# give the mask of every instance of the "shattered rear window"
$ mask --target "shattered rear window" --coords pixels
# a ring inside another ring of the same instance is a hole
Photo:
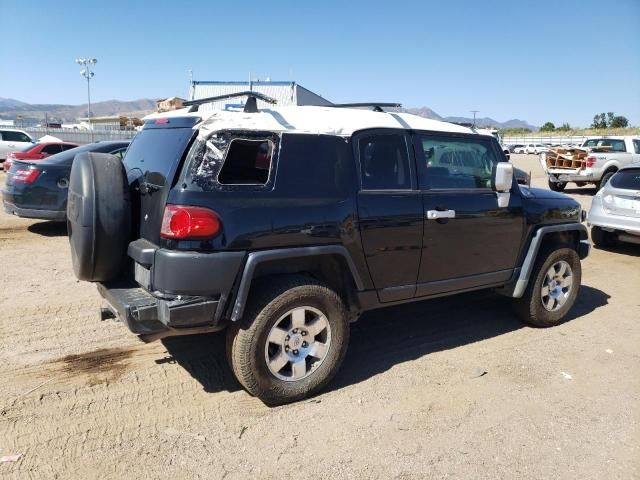
[[[273,175],[280,137],[271,132],[252,132],[222,131],[213,133],[206,138],[196,140],[188,156],[182,182],[185,189],[207,191],[233,189],[257,189],[262,190],[273,186]]]

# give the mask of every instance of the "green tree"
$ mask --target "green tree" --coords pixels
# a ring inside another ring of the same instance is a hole
[[[564,122],[561,126],[557,127],[556,131],[567,131],[571,130],[571,127],[568,122]]]
[[[607,121],[607,117],[605,113],[595,114],[591,128],[598,129],[603,129],[607,128],[608,124]]]
[[[628,120],[626,117],[622,116],[617,116],[613,117],[610,123],[610,127],[613,128],[624,128],[628,127]]]
[[[546,122],[540,129],[540,131],[553,131],[556,129],[555,125],[551,122]]]

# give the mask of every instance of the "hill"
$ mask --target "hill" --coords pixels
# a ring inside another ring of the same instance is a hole
[[[14,119],[20,114],[25,121],[31,119],[39,121],[43,120],[46,114],[52,120],[57,120],[65,122],[76,122],[78,118],[86,116],[87,104],[76,105],[54,104],[31,104],[8,98],[0,98],[0,117],[7,119]],[[111,116],[115,115],[138,116],[143,116],[155,110],[155,100],[149,99],[141,99],[130,101],[111,100],[92,103],[91,109],[94,116]]]

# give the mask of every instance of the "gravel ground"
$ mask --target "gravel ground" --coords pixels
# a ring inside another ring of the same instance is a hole
[[[227,367],[220,334],[169,339],[145,345],[118,323],[98,321],[99,296],[92,285],[74,280],[64,228],[48,222],[31,221],[0,214],[1,289],[0,294],[0,455],[21,454],[19,461],[0,463],[2,478],[301,478],[537,478],[586,479],[639,478],[640,401],[640,299],[640,247],[626,247],[611,251],[595,250],[583,264],[583,286],[568,322],[551,330],[524,327],[514,318],[507,299],[483,292],[382,310],[368,314],[353,326],[350,348],[345,364],[328,391],[312,399],[285,407],[269,408],[240,389]],[[532,172],[534,185],[547,185],[535,157],[513,155],[513,164]],[[566,191],[588,208],[594,189],[576,188]]]

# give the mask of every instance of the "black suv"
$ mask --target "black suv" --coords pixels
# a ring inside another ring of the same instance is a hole
[[[94,152],[77,157],[71,173],[68,204],[68,226],[74,269],[79,279],[95,282],[108,305],[102,311],[103,318],[117,317],[146,342],[171,335],[216,331],[227,326],[229,363],[240,384],[269,405],[299,400],[323,388],[335,374],[347,350],[350,323],[368,309],[487,288],[513,298],[516,313],[529,324],[542,327],[561,323],[574,303],[581,283],[581,260],[590,252],[580,204],[559,193],[519,186],[497,141],[463,127],[410,115],[335,106],[257,109],[251,96],[244,112],[216,111],[198,112],[198,107],[152,116],[133,140],[123,160]]]

